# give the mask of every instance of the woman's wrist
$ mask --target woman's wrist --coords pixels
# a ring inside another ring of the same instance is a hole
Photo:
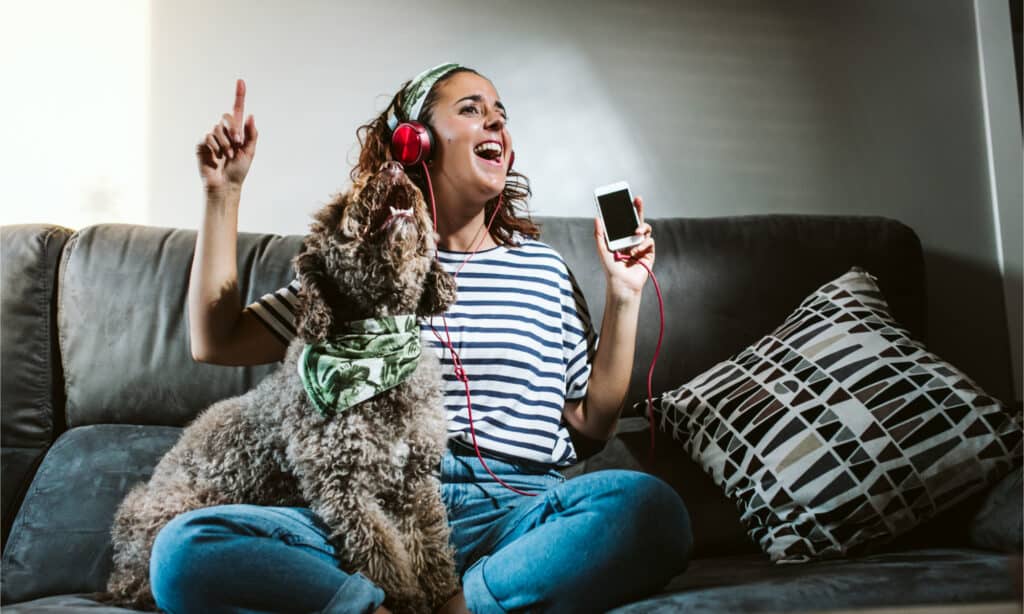
[[[637,290],[630,287],[617,284],[611,279],[607,284],[606,299],[606,310],[610,307],[622,308],[639,307],[642,296],[642,290]]]
[[[205,189],[206,203],[208,208],[212,207],[218,209],[222,209],[226,207],[237,207],[240,202],[240,197],[241,185],[230,185]]]
[[[239,195],[241,191],[241,184],[232,182],[228,182],[221,185],[214,186],[204,185],[204,191],[208,199],[215,198],[227,198],[234,195]]]

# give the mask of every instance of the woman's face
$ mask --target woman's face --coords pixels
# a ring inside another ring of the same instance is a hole
[[[438,86],[438,101],[431,114],[430,121],[436,141],[431,163],[431,174],[436,183],[443,183],[464,199],[483,203],[497,196],[504,187],[512,144],[508,130],[506,112],[493,85],[486,79],[473,73],[463,72],[454,75]]]

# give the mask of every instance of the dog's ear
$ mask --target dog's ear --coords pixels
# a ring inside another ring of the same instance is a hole
[[[457,286],[452,276],[443,269],[437,260],[432,260],[430,269],[427,274],[424,285],[424,290],[417,308],[417,316],[441,315],[456,301]]]
[[[299,303],[297,329],[300,336],[307,342],[322,341],[329,337],[333,326],[333,315],[325,296],[325,284],[330,283],[324,276],[325,269],[323,259],[304,245],[302,250],[295,259],[294,267],[301,284],[301,291],[299,295]]]

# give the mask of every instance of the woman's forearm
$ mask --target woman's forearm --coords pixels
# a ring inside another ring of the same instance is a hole
[[[232,330],[241,313],[237,274],[237,234],[240,187],[231,186],[222,190],[207,192],[203,221],[199,228],[189,281],[188,302],[190,325],[189,333],[193,357],[199,360],[207,359],[215,350],[218,339]]]
[[[609,290],[606,294],[606,301],[598,348],[593,360],[586,397],[581,408],[582,424],[575,425],[583,434],[596,439],[607,439],[612,436],[625,401],[632,372],[641,294],[617,294]]]

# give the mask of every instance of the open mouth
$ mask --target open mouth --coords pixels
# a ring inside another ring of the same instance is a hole
[[[382,232],[386,230],[393,224],[397,223],[412,222],[414,218],[413,212],[411,208],[397,208],[393,206],[389,206],[388,215],[381,227]]]
[[[503,153],[503,146],[496,141],[487,141],[474,147],[473,152],[476,156],[486,163],[496,166],[501,166],[501,161]]]
[[[383,182],[377,193],[379,204],[373,214],[372,227],[377,231],[382,233],[393,226],[415,221],[414,200],[411,190],[411,184],[405,174],[401,172],[395,172],[392,168],[391,172],[380,174],[377,179]]]
[[[382,166],[379,173],[374,177],[368,187],[367,197],[376,204],[370,214],[368,232],[377,236],[379,241],[387,237],[396,238],[396,233],[406,236],[410,234],[400,228],[412,227],[416,235],[420,224],[418,208],[421,206],[417,188],[408,177],[399,163],[387,160]]]

